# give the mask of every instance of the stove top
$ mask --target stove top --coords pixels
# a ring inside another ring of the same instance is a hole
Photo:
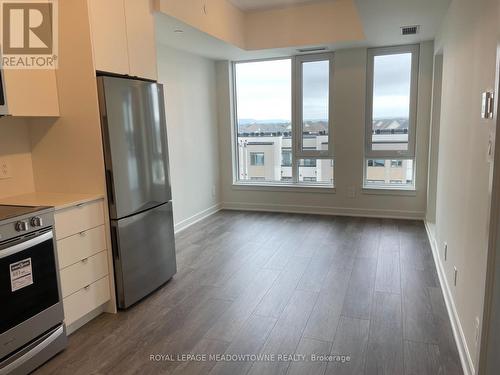
[[[46,206],[27,206],[5,205],[0,205],[0,222],[6,220],[20,216],[26,215],[41,211],[50,207]]]

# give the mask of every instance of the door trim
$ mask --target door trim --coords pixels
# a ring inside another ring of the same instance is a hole
[[[489,193],[490,201],[488,231],[487,266],[486,270],[485,291],[482,325],[481,329],[479,359],[477,369],[477,374],[483,375],[496,374],[500,365],[500,358],[497,352],[500,339],[500,256],[500,238],[498,235],[500,232],[500,138],[495,135],[500,132],[500,117],[498,112],[500,108],[499,96],[500,94],[500,40],[497,44],[495,81],[494,94],[494,111],[493,124],[491,130],[490,141],[493,148],[493,159],[490,165],[490,170]]]

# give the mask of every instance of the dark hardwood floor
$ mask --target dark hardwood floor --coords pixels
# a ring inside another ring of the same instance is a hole
[[[40,368],[36,374],[297,374],[395,374],[463,374],[424,227],[421,222],[413,221],[266,213],[253,213],[222,211],[180,233],[176,239],[178,254],[178,273],[171,281],[148,298],[118,315],[104,314],[70,336],[68,349]],[[251,360],[241,361],[189,360],[150,360],[151,354],[176,356],[181,354],[227,355],[247,355]],[[305,357],[278,357],[279,354],[297,354]],[[329,360],[310,361],[312,354]],[[330,354],[343,356],[334,361]]]

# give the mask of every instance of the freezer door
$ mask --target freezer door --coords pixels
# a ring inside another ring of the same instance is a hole
[[[165,117],[163,90],[162,85],[154,83],[114,77],[98,77],[99,98],[104,148],[110,215],[112,219],[122,218],[169,201],[171,196],[168,161],[168,150]]]
[[[121,308],[127,308],[159,287],[171,278],[176,272],[176,261],[172,211],[172,203],[170,202],[133,216],[111,222],[115,275],[118,305]]]

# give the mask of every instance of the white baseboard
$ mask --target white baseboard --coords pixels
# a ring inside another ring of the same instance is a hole
[[[416,211],[383,210],[377,209],[368,209],[350,208],[338,207],[318,206],[296,205],[268,204],[252,203],[230,202],[222,202],[222,209],[234,210],[253,211],[279,212],[327,215],[352,216],[363,217],[390,218],[403,219],[422,220],[424,217],[424,212]]]
[[[219,203],[214,205],[183,220],[175,224],[174,225],[174,231],[176,234],[186,229],[192,225],[214,214],[222,209],[222,205]]]
[[[465,337],[455,304],[448,281],[446,277],[443,265],[439,256],[438,248],[434,234],[431,230],[427,221],[424,221],[425,226],[431,247],[439,279],[443,292],[444,298],[451,324],[453,333],[457,346],[463,370],[465,375],[475,375],[475,370],[472,359]]]

